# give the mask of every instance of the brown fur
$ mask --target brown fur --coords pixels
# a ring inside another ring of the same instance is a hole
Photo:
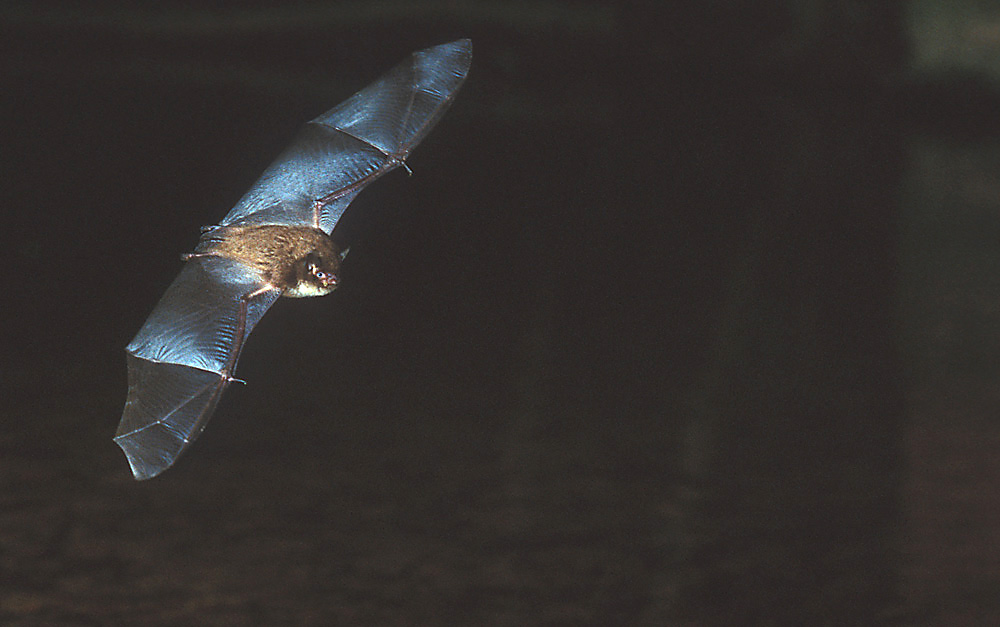
[[[216,255],[234,259],[260,271],[266,281],[275,287],[284,290],[292,289],[300,281],[311,280],[304,269],[306,257],[313,255],[314,259],[318,257],[320,266],[325,270],[336,275],[339,270],[340,253],[330,237],[320,230],[312,227],[277,225],[260,225],[244,227],[219,227],[205,234],[195,250],[196,255]]]

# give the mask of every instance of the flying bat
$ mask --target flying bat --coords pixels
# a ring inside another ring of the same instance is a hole
[[[344,254],[329,236],[350,202],[370,182],[401,165],[408,170],[404,160],[446,111],[468,73],[473,49],[469,40],[461,40],[419,51],[333,109],[309,122],[217,226],[205,227],[194,251],[183,256],[184,266],[126,350],[129,392],[114,441],[123,449],[136,480],[152,478],[167,469],[202,432],[227,386],[232,382],[242,348],[254,326],[279,297],[310,297],[328,294],[338,285],[340,264]]]

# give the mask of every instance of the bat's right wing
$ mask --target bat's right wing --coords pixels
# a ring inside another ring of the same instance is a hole
[[[168,468],[188,445],[200,434],[232,377],[245,340],[257,322],[280,295],[276,290],[260,291],[264,281],[255,271],[240,263],[222,257],[202,257],[190,259],[127,348],[128,395],[115,440],[125,453],[136,479],[148,479]]]
[[[369,183],[400,165],[446,111],[468,72],[472,53],[471,40],[460,40],[417,52],[364,89],[306,125],[293,142],[275,161],[221,222],[221,226],[240,225],[277,224],[317,227],[329,234],[350,202]]]

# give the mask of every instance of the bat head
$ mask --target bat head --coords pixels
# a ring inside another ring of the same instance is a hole
[[[309,297],[320,296],[328,294],[336,288],[339,281],[339,255],[324,254],[316,249],[294,263],[292,269],[293,276],[284,294],[291,297]]]

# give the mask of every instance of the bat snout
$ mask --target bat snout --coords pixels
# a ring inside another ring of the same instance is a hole
[[[339,283],[339,279],[337,275],[333,273],[326,273],[326,275],[320,278],[320,282],[324,287],[333,288],[337,287]]]

